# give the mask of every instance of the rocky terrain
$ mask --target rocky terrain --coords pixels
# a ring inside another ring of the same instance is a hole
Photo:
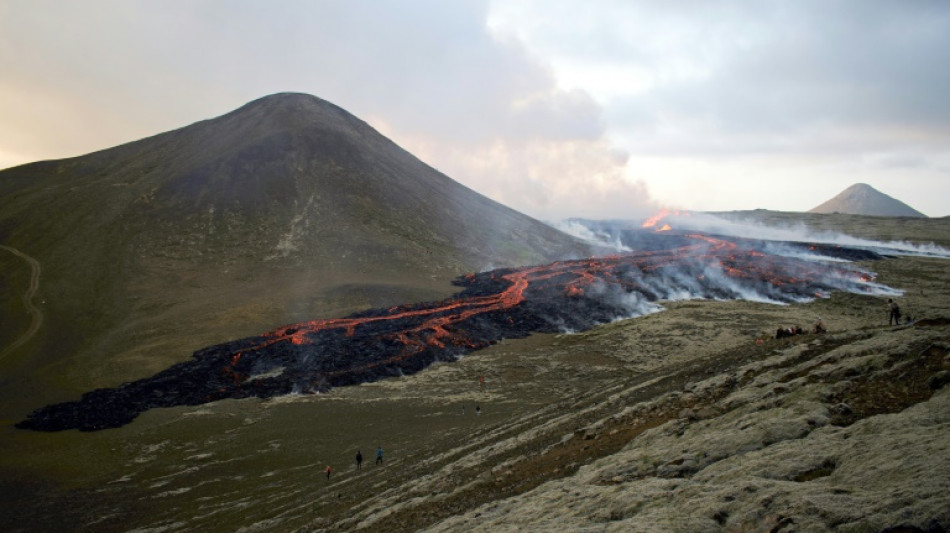
[[[486,504],[432,526],[429,531],[589,530],[630,531],[944,531],[950,520],[947,491],[950,487],[950,445],[947,440],[950,408],[947,322],[925,322],[885,335],[864,331],[831,334],[788,346],[769,347],[768,357],[750,357],[749,361],[710,377],[690,376],[681,389],[669,391],[646,401],[638,401],[636,386],[609,397],[614,413],[564,436],[564,441],[538,452],[536,463],[551,455],[548,464],[580,459],[618,434],[629,440],[619,450],[585,464],[572,475],[551,480],[522,495]],[[491,482],[506,484],[505,477],[521,475],[528,457],[496,465]]]
[[[93,433],[16,432],[3,442],[4,477],[18,488],[3,495],[15,512],[2,525],[10,531],[101,531],[313,531],[524,530],[605,531],[939,531],[948,529],[948,349],[950,345],[950,294],[944,258],[898,257],[863,264],[879,274],[879,281],[906,291],[899,301],[915,323],[889,327],[883,297],[838,293],[811,303],[782,306],[742,301],[664,302],[664,311],[575,334],[544,334],[499,343],[453,363],[440,363],[418,374],[333,390],[330,394],[222,401],[200,406],[151,410],[123,428]],[[811,325],[819,315],[830,331],[756,343],[780,326]],[[370,464],[377,445],[385,448],[385,463],[355,469],[353,457],[360,449]],[[929,221],[937,244],[947,245],[948,220]],[[328,481],[323,472],[328,464],[336,470]],[[896,221],[876,220],[883,230]]]

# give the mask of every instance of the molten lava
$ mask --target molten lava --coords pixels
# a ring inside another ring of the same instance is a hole
[[[669,216],[689,216],[690,214],[688,211],[670,210],[663,208],[656,214],[649,218],[642,223],[641,228],[647,229],[655,227],[664,219]],[[669,225],[666,224],[656,231],[665,231],[671,229]]]
[[[522,338],[534,332],[580,331],[615,319],[642,314],[651,309],[648,302],[681,297],[732,299],[754,297],[775,302],[801,301],[836,290],[860,292],[867,290],[870,275],[844,266],[769,255],[751,244],[700,234],[665,233],[650,239],[650,250],[603,257],[567,261],[516,269],[502,269],[463,276],[454,282],[464,290],[443,301],[367,310],[344,318],[314,320],[282,327],[271,332],[202,349],[191,360],[173,366],[152,377],[112,388],[89,391],[78,401],[47,406],[36,411],[16,427],[47,431],[68,429],[95,430],[125,425],[149,408],[200,404],[226,398],[269,397],[296,392],[317,392],[419,371],[436,361],[450,361],[505,338]]]

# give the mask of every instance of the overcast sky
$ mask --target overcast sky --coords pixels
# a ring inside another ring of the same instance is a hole
[[[277,1],[0,0],[0,168],[38,160],[81,155],[220,115],[262,96],[284,90],[311,93],[345,108],[445,174],[490,197],[541,219],[568,217],[639,218],[661,207],[695,210],[767,209],[804,212],[857,182],[865,182],[931,216],[950,216],[950,1],[633,1],[629,0],[445,1]]]

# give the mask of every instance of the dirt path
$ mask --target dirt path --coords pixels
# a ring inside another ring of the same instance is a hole
[[[25,332],[15,341],[0,353],[0,359],[2,359],[10,353],[24,344],[32,338],[43,324],[43,315],[41,310],[34,304],[33,299],[38,289],[41,271],[40,263],[35,259],[12,247],[4,245],[0,245],[1,248],[21,258],[29,264],[31,268],[31,274],[29,286],[22,296],[23,303],[27,311],[31,316],[31,323]]]

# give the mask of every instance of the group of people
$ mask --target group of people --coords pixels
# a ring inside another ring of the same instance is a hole
[[[905,318],[905,323],[909,323],[913,320],[908,316],[902,314],[899,305],[892,299],[888,299],[887,303],[888,319],[888,325],[901,325],[901,317]],[[805,332],[799,325],[792,327],[781,327],[776,330],[775,338],[780,339],[796,335],[804,334]],[[824,333],[827,331],[820,317],[810,332],[815,334]]]
[[[383,465],[383,449],[380,445],[376,452],[376,458],[375,465]],[[363,456],[360,450],[358,450],[355,457],[356,463],[356,469],[359,470],[362,468]],[[333,471],[332,467],[329,465],[327,465],[325,470],[326,478],[329,480]]]
[[[797,335],[801,335],[805,333],[805,330],[800,326],[796,326],[792,327],[781,327],[776,330],[775,338],[780,339]],[[826,333],[827,330],[820,316],[809,333],[817,334]]]
[[[780,339],[797,335],[804,334],[804,330],[799,326],[795,326],[793,327],[781,327],[776,330],[775,338]]]

